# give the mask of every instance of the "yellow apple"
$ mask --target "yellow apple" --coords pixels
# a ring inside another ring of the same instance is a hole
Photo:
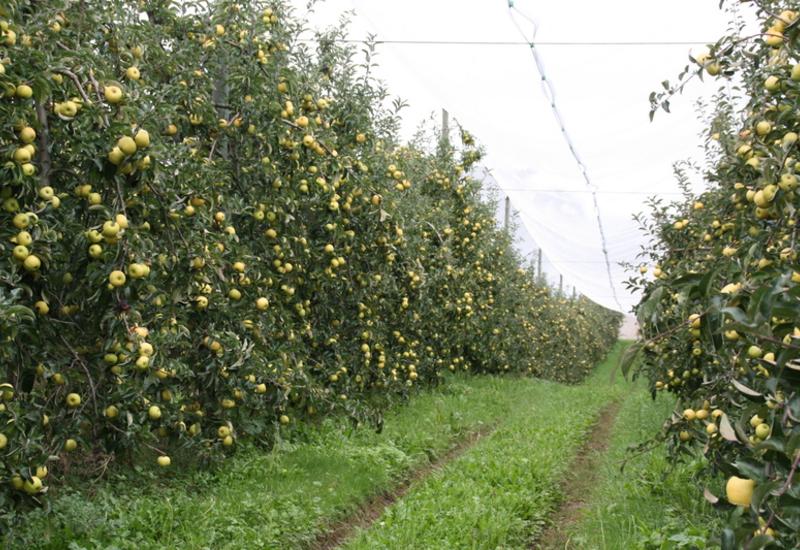
[[[141,342],[139,345],[139,353],[144,356],[152,357],[154,353],[154,348],[151,343],[145,342]]]
[[[110,274],[108,278],[109,282],[112,286],[117,288],[121,287],[125,284],[126,280],[126,276],[122,271],[118,270],[113,270]]]
[[[23,486],[24,491],[29,495],[33,495],[41,491],[43,486],[42,482],[40,478],[36,476],[32,476],[30,480],[24,481]]]
[[[769,121],[763,120],[757,123],[756,128],[756,134],[760,136],[764,136],[769,133],[772,129],[772,125]]]
[[[128,267],[128,274],[134,279],[140,279],[148,276],[150,271],[150,267],[145,264],[137,263],[131,263]]]
[[[30,254],[29,249],[21,244],[14,247],[12,251],[12,255],[16,260],[21,262],[25,260]]]
[[[16,96],[23,99],[27,99],[31,98],[33,94],[33,90],[28,84],[22,84],[16,87]]]
[[[133,138],[137,147],[142,148],[147,148],[150,144],[150,136],[148,132],[144,129],[140,129]]]
[[[76,393],[69,393],[66,398],[66,403],[70,408],[74,408],[78,407],[81,403],[81,396]]]
[[[105,100],[110,104],[117,104],[121,102],[123,97],[123,93],[120,87],[114,85],[110,85],[105,87],[103,92]]]
[[[155,405],[153,405],[149,407],[148,412],[148,417],[152,420],[156,420],[160,419],[162,415],[161,411],[159,407]]]
[[[726,483],[726,495],[729,502],[734,505],[748,507],[750,505],[755,485],[754,480],[740,478],[736,476],[731,476]]]
[[[44,200],[51,200],[54,196],[54,189],[50,186],[43,186],[38,191],[38,196]]]
[[[57,103],[54,108],[56,114],[65,119],[71,119],[75,117],[79,109],[77,103],[71,101],[67,101],[62,103]]]
[[[41,266],[41,260],[35,255],[31,254],[24,259],[23,264],[24,269],[29,272],[33,272],[39,270]]]
[[[761,348],[755,345],[751,345],[748,349],[747,353],[750,358],[761,358],[763,352]]]
[[[23,143],[28,144],[33,143],[37,136],[36,131],[31,127],[27,126],[19,131],[19,138]]]
[[[124,155],[129,156],[134,154],[137,150],[137,144],[134,139],[128,136],[122,136],[117,142],[117,146]]]
[[[767,91],[774,92],[779,90],[781,85],[780,79],[776,76],[773,75],[768,77],[765,81],[764,87]]]
[[[107,157],[110,163],[114,165],[119,165],[124,159],[125,155],[121,149],[117,145],[108,153]]]
[[[766,44],[772,47],[778,47],[783,43],[784,37],[781,30],[777,27],[770,27],[764,36],[764,40]]]
[[[30,233],[26,231],[20,231],[16,236],[16,244],[24,246],[29,246],[33,241],[32,237]]]
[[[135,363],[136,368],[141,371],[147,370],[149,366],[150,362],[150,358],[145,355],[140,355],[137,359]]]
[[[30,162],[31,158],[31,154],[29,150],[24,148],[20,148],[15,150],[13,157],[16,162],[21,164]]]

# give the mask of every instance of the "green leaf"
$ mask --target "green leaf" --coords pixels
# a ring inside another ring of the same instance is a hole
[[[775,541],[773,537],[766,535],[757,535],[750,540],[747,546],[748,550],[758,550],[766,547]]]
[[[721,550],[738,550],[738,544],[737,546],[736,536],[734,532],[731,528],[726,527],[721,534]]]
[[[727,415],[723,413],[720,419],[720,425],[719,427],[720,435],[725,439],[732,442],[738,442],[738,438],[735,431],[732,426]]]
[[[751,397],[761,397],[762,395],[761,393],[754,390],[737,381],[736,379],[731,379],[731,384],[738,390],[742,393]]]
[[[644,344],[640,342],[635,342],[626,348],[620,358],[619,365],[623,376],[627,378],[633,366],[635,361],[639,354],[644,348]]]
[[[756,480],[757,482],[764,478],[764,469],[763,465],[748,459],[740,458],[732,464],[745,478]]]
[[[761,508],[763,500],[771,493],[781,488],[784,483],[777,481],[769,481],[767,482],[757,484],[753,492],[752,505],[757,509]]]

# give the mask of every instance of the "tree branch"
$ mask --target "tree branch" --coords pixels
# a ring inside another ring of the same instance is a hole
[[[95,79],[93,69],[89,69],[89,77],[91,82],[93,86],[99,103],[102,104],[103,100],[100,94],[100,86],[97,80]],[[102,117],[106,128],[110,127],[110,123],[107,114],[103,113]]]
[[[73,72],[67,69],[63,68],[54,68],[52,72],[64,75],[71,79],[74,83],[83,100],[87,103],[91,103],[91,101],[81,82],[77,75]]]
[[[51,160],[49,149],[49,128],[46,109],[43,101],[36,100],[36,114],[40,127],[40,131],[38,135],[38,151],[41,168],[40,180],[42,187],[50,185]]]
[[[95,415],[97,418],[98,414],[96,392],[96,388],[92,377],[85,363],[77,352],[64,337],[63,334],[59,334],[59,338],[72,355],[75,362],[79,364],[85,372],[91,392],[91,398]]]

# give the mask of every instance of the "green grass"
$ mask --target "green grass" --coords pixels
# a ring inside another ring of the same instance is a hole
[[[17,548],[117,548],[121,549],[172,548],[298,548],[308,544],[327,521],[355,509],[365,498],[391,487],[400,477],[450,448],[457,439],[487,423],[494,423],[509,417],[517,418],[529,403],[561,387],[530,379],[483,377],[456,377],[441,389],[428,391],[413,398],[409,404],[396,406],[386,417],[384,432],[345,429],[342,422],[328,422],[301,444],[283,444],[272,453],[251,449],[239,453],[215,472],[190,472],[173,478],[133,475],[126,481],[107,482],[91,492],[65,489],[57,495],[51,495],[51,508],[28,513],[23,526],[6,535],[5,546]],[[546,408],[538,408],[539,422],[546,422]],[[552,432],[560,430],[558,425],[549,425]]]
[[[406,496],[387,510],[379,520],[369,528],[361,531],[345,547],[351,550],[411,548],[458,548],[495,549],[528,548],[533,537],[542,530],[547,516],[559,502],[559,480],[565,476],[571,457],[581,444],[601,408],[624,393],[624,386],[610,382],[610,376],[623,345],[619,344],[606,361],[584,385],[573,387],[541,382],[533,387],[528,400],[515,408],[498,430],[440,471],[411,489]]]
[[[658,433],[663,422],[671,412],[674,402],[669,396],[660,394],[655,402],[640,384],[625,400],[613,429],[608,451],[602,461],[599,479],[582,520],[569,531],[569,548],[583,548],[592,550],[706,548],[708,538],[720,524],[720,518],[705,500],[702,493],[705,480],[699,474],[701,462],[675,463],[668,460],[666,448],[659,446],[638,457],[626,453],[629,447],[646,441]],[[621,473],[620,468],[627,455],[630,459]]]

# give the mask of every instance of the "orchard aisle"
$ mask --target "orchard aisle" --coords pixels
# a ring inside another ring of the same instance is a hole
[[[542,394],[514,411],[502,426],[454,461],[410,489],[403,498],[389,506],[367,529],[359,529],[344,547],[352,550],[416,548],[531,548],[558,549],[569,548],[602,549],[639,548],[681,542],[673,537],[691,537],[691,542],[701,548],[718,520],[704,498],[694,475],[695,465],[670,464],[662,444],[651,446],[648,454],[630,455],[629,448],[647,441],[669,415],[675,401],[661,394],[654,403],[643,384],[625,382],[617,369],[618,357],[627,345],[620,341],[601,367],[582,385],[570,387],[541,383]]]
[[[575,386],[566,386],[542,381],[537,384],[536,392],[522,406],[515,408],[498,429],[456,460],[412,488],[405,497],[387,509],[370,528],[359,531],[345,547],[352,550],[385,548],[526,548],[540,537],[564,498],[565,478],[574,476],[569,472],[578,454],[588,452],[584,443],[595,429],[598,419],[613,420],[607,413],[628,391],[628,384],[615,374],[619,356],[625,345],[621,341],[585,383]]]

